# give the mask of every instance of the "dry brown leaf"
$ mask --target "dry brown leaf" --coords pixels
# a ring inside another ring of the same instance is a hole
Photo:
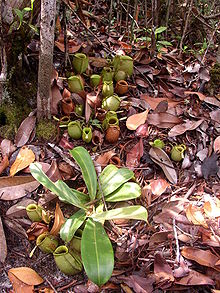
[[[12,206],[7,210],[6,215],[11,218],[15,218],[24,217],[27,215],[26,211],[26,207],[30,204],[37,203],[32,199],[24,199],[22,200],[16,204]]]
[[[5,260],[7,256],[7,245],[4,231],[2,223],[1,216],[0,217],[0,262],[3,263],[4,263]]]
[[[173,282],[174,280],[174,278],[172,270],[168,263],[166,261],[161,252],[157,252],[155,256],[154,263],[154,273],[155,275],[158,279],[158,283],[161,282]]]
[[[151,181],[150,184],[151,189],[153,194],[159,196],[163,194],[170,185],[166,180],[162,179],[158,179]]]
[[[37,181],[31,176],[20,176],[10,177],[6,176],[0,178],[0,196],[1,200],[14,200],[25,196],[28,192],[32,192],[34,190],[40,185],[38,181]]]
[[[168,136],[170,137],[174,137],[182,134],[186,132],[187,131],[193,130],[200,126],[204,120],[205,119],[201,119],[197,121],[186,120],[183,124],[180,124],[175,126],[169,131]]]
[[[140,125],[144,124],[147,118],[149,110],[148,109],[146,110],[145,111],[141,113],[135,114],[129,117],[128,118],[126,122],[126,125],[129,130],[136,130]]]
[[[34,287],[33,285],[29,285],[25,284],[20,280],[13,274],[9,271],[8,273],[8,277],[10,281],[12,284],[14,290],[13,291],[13,292],[20,293],[33,293],[34,291]]]
[[[71,54],[76,52],[79,51],[79,50],[81,46],[81,44],[79,45],[77,45],[75,41],[71,40],[69,40],[68,45],[68,53],[72,53]],[[57,46],[57,48],[63,52],[65,52],[65,48],[64,43],[62,39],[58,40],[60,41],[55,41],[55,46]]]
[[[141,99],[143,99],[149,104],[151,109],[154,110],[155,110],[159,103],[165,101],[167,101],[168,105],[168,108],[171,108],[177,106],[179,104],[184,102],[183,100],[181,101],[173,101],[167,98],[154,98],[149,96],[145,94],[143,94],[142,96],[141,94]]]
[[[208,201],[204,203],[204,211],[208,217],[214,218],[219,217],[220,217],[220,207],[217,207],[215,203],[210,201]]]
[[[117,154],[112,150],[109,151],[104,153],[98,156],[97,160],[96,158],[96,163],[97,163],[103,167],[104,167],[108,164],[110,159]]]
[[[52,85],[51,90],[51,102],[50,100],[51,106],[51,113],[52,115],[56,115],[58,112],[58,103],[62,100],[62,96],[60,92],[59,88],[57,84],[53,84],[55,85]]]
[[[193,270],[190,270],[188,275],[184,277],[179,280],[175,280],[175,283],[178,284],[187,286],[192,285],[190,286],[199,285],[214,285],[215,283],[212,279],[205,275]]]
[[[17,147],[21,147],[25,145],[28,141],[35,127],[36,121],[36,117],[32,116],[28,116],[21,124],[15,137],[15,144]]]
[[[8,156],[6,156],[8,155],[4,156],[0,163],[0,175],[9,165]]]
[[[143,156],[143,141],[141,137],[139,141],[127,154],[126,159],[126,166],[130,168],[137,167],[139,166],[141,157]]]
[[[10,176],[13,176],[18,172],[24,169],[30,165],[31,163],[35,161],[35,155],[32,150],[25,146],[23,147],[22,147],[17,156],[15,161],[12,165],[10,169]]]
[[[218,100],[214,97],[205,97],[204,103],[205,102],[209,104],[213,105],[220,108],[220,101]]]
[[[61,226],[64,224],[65,220],[62,212],[58,203],[56,203],[55,216],[55,218],[53,226],[50,232],[50,234],[55,235],[53,236],[57,236],[59,233]]]
[[[213,268],[215,267],[215,265],[219,259],[216,255],[215,255],[209,250],[203,250],[198,248],[190,247],[184,247],[181,252],[181,254],[186,258],[195,261],[201,265]]]
[[[20,281],[24,284],[32,286],[37,285],[38,285],[44,282],[44,280],[32,269],[28,267],[16,267],[18,268],[13,268],[8,271],[9,280],[11,276],[14,276]]]
[[[203,215],[203,210],[201,208],[194,206],[191,204],[190,203],[186,210],[186,215],[189,221],[190,221],[195,225],[200,225],[206,228],[208,227],[206,223],[205,219]]]
[[[187,95],[197,95],[201,101],[204,101],[206,97],[205,95],[199,92],[185,91],[184,94]]]
[[[5,139],[3,140],[2,141],[0,147],[1,148],[1,152],[3,156],[7,155],[9,158],[10,156],[16,149],[16,148],[10,140],[6,139]]]
[[[172,127],[177,124],[181,123],[182,121],[180,118],[167,112],[162,112],[164,113],[153,113],[148,115],[147,120],[148,124],[151,124],[160,128],[168,128]]]
[[[159,148],[153,147],[152,147],[149,152],[150,158],[151,156],[152,161],[159,165],[162,169],[167,178],[172,184],[176,184],[177,182],[177,174],[173,165],[173,164],[170,159],[166,153],[166,152]]]
[[[220,136],[218,136],[215,140],[213,145],[214,151],[214,152],[218,153],[216,152],[220,152]]]
[[[49,168],[45,171],[43,170],[52,182],[56,182],[58,180],[62,179],[62,177],[59,170],[56,160],[52,160],[51,166],[49,166]]]

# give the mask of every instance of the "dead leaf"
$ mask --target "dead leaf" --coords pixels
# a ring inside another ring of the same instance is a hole
[[[7,210],[6,215],[7,216],[12,218],[16,218],[23,217],[27,215],[26,211],[26,207],[30,204],[32,203],[36,203],[37,202],[31,199],[24,199],[22,200],[16,204],[12,206]]]
[[[104,167],[108,164],[110,159],[117,154],[112,150],[109,151],[104,153],[98,156],[97,160],[96,158],[96,163],[100,164],[103,168]]]
[[[186,215],[189,221],[190,221],[195,225],[200,225],[206,228],[208,227],[206,223],[205,219],[203,215],[203,210],[201,208],[194,206],[191,204],[190,203],[186,210]]]
[[[1,251],[0,256],[0,262],[3,263],[4,263],[7,256],[7,245],[5,237],[5,235],[2,223],[1,216],[0,217],[0,253]]]
[[[162,231],[154,233],[150,238],[149,243],[149,247],[154,247],[156,244],[164,242],[168,240],[168,235],[172,235],[173,230],[172,232],[171,230],[169,231]]]
[[[162,179],[155,179],[157,180],[153,180],[150,182],[150,186],[153,194],[159,196],[163,194],[170,185],[166,180]]]
[[[216,137],[216,138],[213,145],[214,151],[215,152],[217,153],[220,152],[220,136]]]
[[[165,282],[169,282],[169,283],[174,281],[174,278],[172,270],[168,263],[166,261],[161,252],[157,252],[155,256],[154,263],[154,273],[155,275],[158,279],[157,283]]]
[[[106,58],[94,57],[89,57],[89,60],[90,64],[94,66],[99,68],[102,67],[100,68],[107,66],[108,63],[107,62]]]
[[[56,115],[58,112],[58,105],[61,100],[62,100],[62,96],[60,92],[59,87],[58,88],[57,84],[53,84],[55,85],[52,85],[51,90],[51,113],[52,115]]]
[[[204,101],[206,97],[205,95],[199,92],[185,91],[184,94],[187,95],[197,95],[201,101]]]
[[[129,130],[136,130],[140,125],[144,124],[147,118],[149,110],[148,109],[144,111],[144,112],[132,115],[129,117],[128,118],[126,122],[126,125]]]
[[[172,184],[176,184],[177,182],[177,174],[173,165],[173,164],[170,159],[166,153],[166,152],[159,148],[153,147],[152,147],[149,152],[149,154],[153,162],[159,165],[162,169],[167,178]]]
[[[204,203],[204,211],[208,217],[213,218],[220,217],[220,207],[216,206],[216,204],[212,201],[208,201]]]
[[[202,285],[212,285],[212,286],[216,283],[213,280],[205,275],[193,270],[190,270],[188,275],[184,277],[179,280],[175,280],[175,283],[181,285],[189,286]]]
[[[126,166],[131,168],[136,167],[138,167],[140,163],[140,160],[143,155],[143,141],[141,137],[139,141],[127,154],[126,159]]]
[[[141,94],[141,99],[143,99],[149,104],[151,109],[154,110],[155,110],[159,103],[164,102],[162,101],[166,101],[168,104],[168,108],[172,108],[178,105],[179,104],[184,102],[184,100],[178,101],[172,101],[171,99],[165,98],[154,98],[149,96],[145,94],[143,94],[142,96]]]
[[[61,226],[64,224],[65,220],[62,212],[58,203],[56,203],[55,216],[55,218],[53,226],[50,232],[50,234],[55,235],[53,236],[57,236],[59,233]]]
[[[218,172],[219,168],[217,163],[218,159],[218,155],[215,153],[212,154],[212,155],[204,160],[201,166],[201,170],[203,175],[205,179],[208,179],[209,176],[215,176]]]
[[[34,288],[34,285],[38,285],[44,282],[44,280],[32,269],[28,267],[16,267],[18,268],[13,268],[8,271],[8,276],[13,286],[15,292],[18,293],[32,293]]]
[[[135,291],[131,291],[133,292],[140,293],[149,293],[153,292],[153,284],[155,281],[155,277],[150,275],[149,274],[146,278],[136,275],[131,275],[127,277],[119,277],[119,279],[125,283],[131,288]]]
[[[209,250],[203,250],[198,248],[190,247],[185,247],[181,250],[181,254],[186,258],[195,261],[201,265],[213,268],[215,268],[215,265],[219,259],[216,255],[215,255]]]
[[[20,176],[10,177],[6,176],[0,178],[0,199],[3,200],[14,200],[23,197],[29,192],[31,192],[37,188],[40,184],[31,176]]]
[[[62,177],[59,171],[59,170],[56,160],[52,160],[51,166],[48,166],[50,167],[46,170],[48,171],[45,171],[43,170],[52,182],[56,182],[58,180],[62,179]]]
[[[9,165],[8,156],[6,156],[8,155],[4,156],[0,163],[0,175]]]
[[[141,125],[136,129],[135,136],[140,137],[147,137],[149,134],[148,127],[148,123],[146,123]]]
[[[23,169],[24,169],[28,166],[33,162],[35,161],[35,155],[32,150],[25,146],[23,147],[22,147],[17,156],[15,161],[12,165],[10,169],[10,176],[14,176],[15,174]]]
[[[218,100],[214,97],[205,97],[204,103],[205,102],[209,104],[213,105],[220,108],[220,101]]]
[[[168,136],[170,137],[174,137],[182,134],[186,132],[186,131],[190,131],[195,129],[201,125],[203,123],[204,119],[201,119],[197,121],[186,120],[183,124],[180,124],[175,126],[169,131]]]
[[[168,103],[165,99],[164,101],[161,101],[157,106],[154,111],[154,113],[163,113],[167,111],[168,109]]]
[[[10,157],[12,153],[16,150],[16,148],[11,141],[7,139],[3,139],[1,143],[1,147],[0,145],[2,155],[5,156],[5,155],[9,157]]]
[[[79,45],[73,40],[69,40],[68,43],[68,53],[70,53],[70,54],[78,52],[81,46],[81,44]],[[65,51],[64,41],[61,39],[57,41],[55,41],[55,46],[61,50],[62,52],[66,52]]]
[[[173,126],[182,122],[182,120],[178,117],[167,112],[163,112],[165,113],[153,113],[148,115],[147,120],[148,123],[156,126],[160,128],[168,128],[173,127]]]
[[[50,232],[48,230],[48,225],[47,225],[44,223],[37,222],[33,222],[30,227],[27,231],[28,239],[30,241],[36,240],[37,237],[42,234],[46,232]]]
[[[35,127],[36,121],[36,117],[32,116],[28,116],[21,124],[15,137],[15,144],[17,147],[21,147],[25,145],[28,141]]]

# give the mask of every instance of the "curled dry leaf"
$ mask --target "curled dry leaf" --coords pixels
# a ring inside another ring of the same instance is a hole
[[[186,215],[189,221],[190,221],[195,225],[200,225],[206,228],[208,227],[206,223],[205,219],[203,215],[203,210],[201,208],[194,206],[191,204],[190,203],[186,210]]]
[[[97,160],[96,158],[96,163],[100,164],[103,168],[104,167],[108,164],[110,159],[117,154],[112,150],[109,151],[104,153],[98,156]]]
[[[156,253],[154,261],[154,273],[159,280],[157,281],[162,282],[166,281],[169,282],[173,282],[174,280],[173,273],[171,268],[164,258],[161,252],[157,252],[159,253]]]
[[[8,156],[6,156],[8,155],[4,156],[0,163],[0,175],[9,165]]]
[[[200,126],[203,123],[204,119],[201,119],[197,121],[186,120],[183,124],[180,124],[175,126],[169,131],[168,136],[170,137],[174,137],[182,134],[186,132],[187,131],[193,130]]]
[[[30,227],[27,231],[28,240],[31,241],[35,240],[38,236],[46,232],[48,232],[48,225],[45,224],[40,222],[33,222]]]
[[[55,235],[53,236],[57,236],[59,233],[61,226],[64,224],[65,220],[62,212],[58,203],[56,203],[55,216],[55,218],[53,226],[50,232],[50,234]]]
[[[9,177],[5,176],[7,177],[1,177],[0,180],[0,196],[1,200],[14,200],[23,197],[29,192],[31,192],[37,188],[40,184],[31,176],[21,176]]]
[[[148,115],[147,121],[148,123],[156,126],[160,128],[168,128],[173,127],[173,126],[182,122],[182,120],[178,117],[167,112],[163,112],[165,113],[153,113]]]
[[[17,156],[15,161],[12,165],[10,169],[10,176],[14,176],[15,174],[23,169],[24,169],[32,163],[35,159],[35,155],[32,150],[25,146],[23,147],[22,147]]]
[[[166,180],[162,179],[155,179],[157,180],[153,180],[150,182],[150,186],[153,194],[156,195],[160,196],[161,195],[165,192],[168,187],[170,187],[170,185]]]
[[[58,112],[58,103],[62,100],[62,96],[60,92],[59,87],[56,85],[58,84],[54,84],[51,88],[51,113],[52,115],[56,115]]]
[[[213,145],[214,151],[214,152],[218,153],[216,152],[220,152],[220,136],[218,136],[215,140]]]
[[[149,104],[151,109],[154,110],[155,110],[160,102],[166,101],[168,104],[168,108],[170,108],[174,107],[183,102],[185,101],[181,100],[183,101],[172,101],[171,99],[165,98],[154,98],[149,96],[145,94],[143,94],[142,96],[141,94],[141,99],[143,99]]]
[[[131,168],[134,167],[138,167],[140,163],[140,160],[143,155],[143,141],[141,137],[139,141],[127,154],[126,159],[126,166]]]
[[[126,122],[126,125],[129,130],[136,130],[140,125],[144,124],[147,118],[149,110],[148,109],[146,110],[145,111],[141,113],[135,114],[129,117],[128,118]]]
[[[161,149],[156,147],[152,147],[149,152],[150,157],[153,162],[159,165],[162,169],[167,178],[172,184],[176,184],[177,182],[177,174],[173,165],[173,164],[170,159],[166,153],[166,152]]]
[[[200,264],[208,267],[215,268],[216,263],[219,261],[219,258],[215,255],[209,250],[203,250],[198,248],[190,247],[184,247],[181,252],[181,254],[186,258],[195,261]]]
[[[5,260],[7,256],[7,245],[5,237],[5,235],[2,223],[1,216],[0,219],[0,262],[3,263],[4,263]]]
[[[206,97],[205,95],[199,92],[185,91],[184,94],[187,95],[197,95],[201,101],[204,101]]]
[[[21,124],[15,137],[15,145],[18,147],[24,146],[28,141],[31,135],[33,130],[34,130],[36,122],[36,117],[32,116],[28,116]]]
[[[212,279],[205,275],[193,270],[190,270],[188,275],[184,277],[179,280],[175,280],[175,283],[181,285],[189,286],[189,285],[193,286],[198,285],[214,285],[215,283]]]
[[[10,280],[12,275],[15,277],[24,284],[33,286],[38,285],[44,282],[44,281],[33,269],[26,267],[20,267],[16,268],[13,268],[8,271],[8,276]],[[14,287],[14,284],[13,285]]]
[[[0,146],[2,155],[5,156],[5,155],[9,157],[10,157],[10,156],[16,149],[16,148],[10,140],[6,139],[2,140],[2,141]]]
[[[216,206],[216,204],[215,203],[211,201],[208,201],[204,203],[204,211],[207,216],[213,218],[220,217],[220,207]]]

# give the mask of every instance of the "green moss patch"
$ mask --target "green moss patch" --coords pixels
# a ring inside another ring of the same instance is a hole
[[[48,141],[52,141],[56,138],[57,132],[57,128],[55,124],[52,121],[48,120],[40,120],[37,125],[36,132],[36,138],[41,140]]]

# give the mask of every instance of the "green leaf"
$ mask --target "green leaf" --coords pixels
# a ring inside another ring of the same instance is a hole
[[[17,15],[18,16],[20,21],[22,22],[24,14],[24,12],[16,8],[14,10]]]
[[[31,7],[26,7],[22,10],[25,12],[28,12],[32,10]]]
[[[92,219],[88,219],[82,234],[81,247],[81,251],[82,261],[86,272],[89,279],[96,284],[100,286],[106,283],[109,279],[111,277],[114,266],[114,255],[112,245],[101,223],[93,221]]]
[[[44,186],[54,193],[62,200],[72,204],[80,208],[87,209],[84,205],[84,203],[88,201],[85,199],[86,195],[78,191],[75,191],[69,188],[65,183],[61,181],[58,181],[54,184],[42,170],[42,166],[38,163],[31,163],[29,168],[33,177]]]
[[[110,194],[116,190],[124,183],[130,180],[134,175],[133,171],[130,170],[126,168],[117,169],[117,171],[112,167],[108,169],[107,169],[106,173],[103,176],[100,181],[102,190],[104,196],[106,196]],[[103,170],[104,171],[106,168]]]
[[[134,199],[140,196],[141,194],[141,188],[137,183],[133,182],[127,182],[122,185],[122,186],[112,193],[105,198],[106,201],[109,202],[115,202],[129,200]]]
[[[97,190],[97,177],[94,165],[92,160],[88,152],[84,147],[78,146],[71,150],[70,153],[76,161],[80,167],[82,172],[83,178],[87,187],[89,195],[91,200],[94,200],[96,196]]]
[[[94,220],[101,221],[119,219],[128,219],[143,220],[147,222],[147,219],[148,215],[147,211],[143,206],[137,205],[136,206],[132,206],[120,208],[112,209],[114,210],[107,211],[97,214],[91,216]]]
[[[86,218],[86,214],[84,210],[80,210],[78,211],[68,219],[67,219],[63,225],[60,230],[60,236],[63,241],[68,242],[72,239],[75,233],[80,227],[82,225]]]
[[[167,31],[167,27],[164,27],[162,26],[158,28],[155,30],[155,35],[159,34],[165,31],[166,29]]]
[[[164,40],[165,41],[158,41],[156,42],[164,46],[172,46],[172,43],[169,42]]]
[[[107,184],[110,178],[114,176],[117,173],[118,169],[115,165],[111,164],[110,164],[106,166],[101,173],[99,177],[100,183],[103,186]]]

